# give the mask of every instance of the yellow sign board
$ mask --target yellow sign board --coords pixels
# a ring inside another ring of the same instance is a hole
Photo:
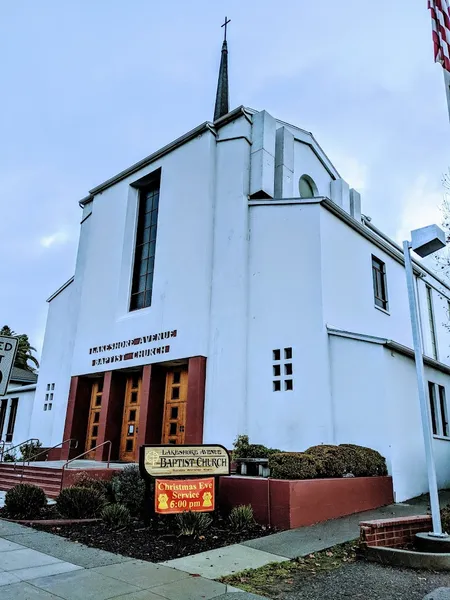
[[[230,475],[230,459],[228,451],[221,445],[197,445],[193,446],[187,445],[146,445],[141,447],[141,469],[148,475],[155,477],[202,476],[211,476]]]

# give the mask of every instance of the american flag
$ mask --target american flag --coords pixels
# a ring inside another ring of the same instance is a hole
[[[435,61],[441,63],[444,69],[450,73],[450,13],[448,0],[428,0],[428,6],[431,11],[433,32],[433,37]]]

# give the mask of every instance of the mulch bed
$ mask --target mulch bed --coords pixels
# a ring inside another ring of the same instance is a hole
[[[177,535],[173,516],[166,515],[153,519],[148,527],[141,520],[134,520],[129,527],[116,531],[111,531],[108,526],[101,522],[96,523],[46,526],[35,522],[29,526],[42,531],[46,531],[92,547],[138,559],[154,562],[160,562],[194,554],[264,536],[275,533],[274,529],[256,524],[245,531],[235,532],[231,531],[227,520],[218,515],[214,517],[213,523],[204,534],[197,537]],[[55,518],[53,511],[53,516],[45,516],[46,519]]]

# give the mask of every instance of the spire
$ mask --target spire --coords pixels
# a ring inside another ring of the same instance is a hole
[[[225,21],[221,27],[224,27],[224,39],[222,47],[220,67],[218,81],[215,105],[214,120],[215,121],[229,112],[228,87],[228,53],[226,36],[227,30],[227,25],[230,21],[225,16]]]

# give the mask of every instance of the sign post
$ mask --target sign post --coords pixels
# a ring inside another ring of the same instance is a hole
[[[3,396],[6,392],[9,382],[16,355],[18,344],[18,338],[7,336],[0,336],[0,396]]]
[[[230,458],[227,449],[220,445],[168,445],[143,445],[140,449],[140,472],[146,482],[147,494],[147,506],[150,513],[168,514],[181,513],[186,511],[199,512],[210,512],[215,511],[219,476],[230,474]]]

